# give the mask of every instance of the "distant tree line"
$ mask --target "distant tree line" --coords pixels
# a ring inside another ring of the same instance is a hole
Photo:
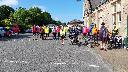
[[[25,29],[26,28],[30,28],[33,24],[38,25],[44,25],[53,24],[60,25],[61,23],[61,21],[57,21],[53,19],[50,13],[46,12],[42,12],[42,10],[40,8],[36,7],[32,7],[29,9],[24,8],[20,7],[19,8],[15,10],[11,7],[5,5],[1,5],[3,6],[0,6],[0,26],[10,26],[14,24],[17,24],[21,26],[21,27]]]

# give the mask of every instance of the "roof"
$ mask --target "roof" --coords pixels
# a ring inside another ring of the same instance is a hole
[[[96,7],[97,7],[108,1],[109,0],[90,0],[92,8],[92,9],[96,9]]]
[[[79,24],[83,23],[83,21],[75,19],[67,23],[70,24]]]
[[[56,25],[54,24],[48,24],[48,26],[52,26],[51,27]]]

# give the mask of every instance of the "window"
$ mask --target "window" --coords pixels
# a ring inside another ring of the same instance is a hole
[[[118,25],[120,31],[121,28],[121,13],[119,13],[118,16]]]
[[[116,5],[114,5],[114,12],[116,12]]]
[[[118,2],[117,5],[117,10],[118,12],[122,10],[120,10],[121,8],[121,2]]]
[[[114,27],[114,23],[116,23],[116,15],[115,13],[112,17],[112,27]]]
[[[121,13],[119,13],[118,16],[118,20],[120,23],[121,19]]]
[[[116,11],[116,4],[113,4],[113,13],[117,12]]]

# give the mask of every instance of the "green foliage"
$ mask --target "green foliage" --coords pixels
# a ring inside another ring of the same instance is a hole
[[[11,7],[5,5],[1,5],[3,6],[0,6],[0,26],[4,26],[3,22],[4,23],[3,19],[4,20],[5,19],[9,19],[10,14],[14,12],[14,9]]]
[[[5,5],[1,6],[0,7],[0,26],[10,26],[16,23],[17,25],[18,23],[22,31],[23,30],[33,27],[32,26],[33,24],[40,25],[45,25],[52,24],[61,25],[61,21],[57,21],[53,19],[52,18],[50,13],[46,12],[42,12],[40,8],[36,7],[33,7],[27,10],[26,8],[19,7],[16,11],[12,8],[8,6]]]
[[[21,6],[17,11],[16,10],[12,16],[13,19],[14,17],[15,22],[21,25],[23,25],[27,23],[28,23],[29,17],[29,13],[25,8],[21,8]]]
[[[46,12],[43,12],[42,15],[42,22],[46,25],[52,23],[52,19],[50,13]]]
[[[56,25],[61,25],[62,24],[61,21],[56,21]]]
[[[0,22],[5,26],[10,26],[11,24],[11,20],[9,19],[5,19]]]
[[[36,7],[32,8],[31,7],[28,11],[29,13],[29,17],[31,20],[31,22],[29,23],[33,24],[40,25],[42,20],[42,12],[40,8]]]
[[[0,21],[6,19],[8,19],[10,15],[10,14],[14,12],[14,9],[8,6],[4,5],[3,5],[1,6],[0,7]]]

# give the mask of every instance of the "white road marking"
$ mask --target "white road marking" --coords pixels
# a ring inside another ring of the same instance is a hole
[[[14,38],[14,43],[16,41]]]
[[[67,64],[64,62],[62,63],[53,63],[57,65]]]
[[[29,63],[26,61],[12,61],[6,60],[3,62],[12,63]]]
[[[89,65],[89,67],[95,67],[93,68],[99,67],[101,66],[93,65]]]
[[[10,61],[8,62],[13,63],[15,61]]]

